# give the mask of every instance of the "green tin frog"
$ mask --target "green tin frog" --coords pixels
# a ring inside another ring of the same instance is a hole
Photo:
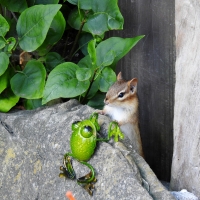
[[[108,142],[113,135],[114,137],[114,141],[117,142],[119,137],[123,140],[124,136],[119,127],[117,122],[114,121],[109,123],[108,134],[107,138],[97,138],[97,133],[100,129],[100,125],[98,123],[98,113],[94,113],[89,117],[91,118],[81,121],[77,121],[72,124],[72,134],[70,140],[71,153],[67,153],[64,155],[63,162],[63,166],[60,167],[60,170],[63,172],[58,175],[61,177],[63,177],[77,180],[77,183],[85,189],[87,190],[90,195],[92,195],[93,194],[94,184],[96,181],[94,169],[90,164],[85,161],[88,161],[94,153],[96,146],[97,141],[103,141]],[[73,158],[80,162],[82,164],[87,166],[90,170],[90,172],[84,176],[80,178],[76,178],[76,175],[72,165],[71,158]]]

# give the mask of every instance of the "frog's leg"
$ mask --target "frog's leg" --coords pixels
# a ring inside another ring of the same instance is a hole
[[[86,162],[77,160],[78,159],[74,158],[75,159],[82,164],[87,166],[91,171],[89,173],[82,177],[77,179],[77,183],[85,189],[86,189],[91,196],[93,193],[94,186],[94,182],[96,182],[95,174],[94,169],[91,165]],[[73,179],[77,178],[74,170],[72,164],[70,156],[72,157],[74,156],[70,153],[66,153],[64,156],[63,161],[63,166],[60,167],[60,170],[63,172],[59,174],[59,177],[63,177]]]
[[[91,171],[87,174],[84,176],[77,179],[77,183],[81,186],[88,191],[88,192],[92,197],[94,187],[94,183],[97,181],[95,177],[95,175],[94,168],[89,163],[82,161],[80,161],[81,163],[85,165],[89,168],[90,168]]]
[[[71,156],[73,155],[71,153],[67,153],[64,155],[63,162],[63,166],[60,166],[60,170],[63,172],[59,174],[59,177],[63,177],[73,179],[75,179],[76,175],[75,176],[75,171],[74,171],[70,157]]]
[[[113,135],[114,137],[114,141],[117,142],[118,142],[118,138],[119,136],[122,140],[124,137],[124,136],[119,127],[118,123],[115,121],[111,121],[113,122],[110,122],[108,130],[108,134],[107,138],[98,138],[97,141],[103,141],[108,142]]]

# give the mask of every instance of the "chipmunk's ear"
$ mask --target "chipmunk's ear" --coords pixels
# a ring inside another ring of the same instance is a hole
[[[137,91],[137,87],[138,79],[136,78],[134,78],[129,81],[127,82],[129,83],[127,83],[129,87],[132,92]]]
[[[117,81],[119,81],[123,80],[121,72],[119,72],[117,76]]]

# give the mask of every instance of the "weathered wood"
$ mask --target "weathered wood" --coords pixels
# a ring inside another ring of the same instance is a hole
[[[200,49],[199,45],[200,35],[200,4],[199,0],[176,0],[176,39],[177,37],[176,46],[177,51],[176,68],[176,76],[175,99],[174,122],[174,149],[171,182],[171,188],[174,190],[179,190],[184,188],[193,193],[200,198],[200,65]]]
[[[139,81],[138,86],[138,90],[140,106],[140,128],[146,160],[159,178],[163,180],[170,180],[170,174],[171,164],[173,149],[173,115],[174,93],[174,82],[175,49],[174,42],[175,38],[174,21],[174,16],[175,4],[174,0],[119,0],[119,5],[125,20],[124,29],[123,31],[116,31],[111,35],[123,37],[133,37],[139,35],[146,35],[144,39],[138,43],[130,53],[117,64],[117,72],[122,71],[124,78],[129,79],[133,77],[137,77]]]

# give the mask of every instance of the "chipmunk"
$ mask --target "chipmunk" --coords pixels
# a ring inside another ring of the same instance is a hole
[[[137,78],[134,78],[129,81],[125,81],[122,77],[121,72],[117,75],[117,82],[114,83],[109,89],[104,100],[105,105],[103,109],[104,110],[99,111],[100,114],[108,115],[111,119],[117,121],[119,125],[121,130],[130,140],[133,146],[137,153],[143,157],[144,157],[142,146],[138,122],[139,124],[138,115],[138,105],[137,86],[137,82],[138,82]]]

